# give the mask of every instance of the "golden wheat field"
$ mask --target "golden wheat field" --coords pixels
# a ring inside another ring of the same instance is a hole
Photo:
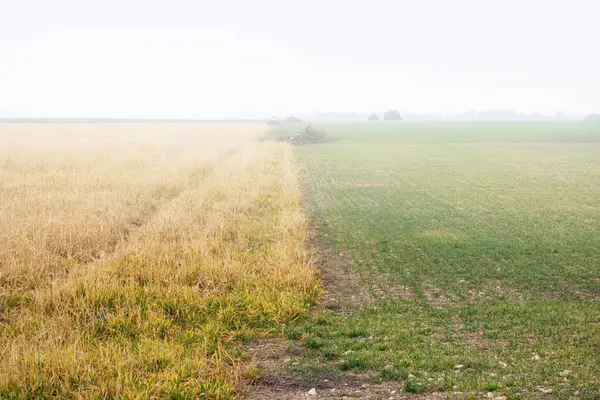
[[[0,398],[231,398],[243,394],[243,382],[255,373],[238,344],[279,332],[282,325],[294,320],[316,301],[319,294],[318,278],[306,243],[307,222],[302,210],[297,167],[289,144],[258,141],[265,128],[258,124],[3,124],[0,133]]]

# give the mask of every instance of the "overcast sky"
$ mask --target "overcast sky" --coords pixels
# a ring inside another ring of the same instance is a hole
[[[0,0],[0,117],[152,117],[175,118],[258,117],[291,112],[329,111],[381,111],[390,108],[419,113],[454,113],[477,109],[514,109],[521,112],[578,113],[600,112],[600,0],[438,0],[386,1],[310,0],[294,1],[272,0],[235,1],[219,0]]]

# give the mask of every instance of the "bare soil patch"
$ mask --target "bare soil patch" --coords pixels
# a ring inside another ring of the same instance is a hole
[[[314,249],[316,264],[320,272],[325,292],[322,298],[321,306],[325,308],[334,309],[338,310],[342,314],[359,309],[365,305],[372,303],[373,299],[372,295],[368,287],[364,283],[359,273],[353,271],[348,267],[352,262],[347,255],[341,254],[331,247],[323,245],[323,239],[319,233],[318,227],[315,225],[311,227],[309,240],[311,249]]]
[[[367,400],[392,399],[440,399],[448,397],[440,393],[421,395],[402,393],[396,382],[388,382],[373,384],[371,379],[364,375],[334,371],[305,378],[287,371],[286,366],[303,356],[308,351],[294,342],[281,339],[269,339],[254,344],[248,347],[253,362],[262,372],[261,377],[253,384],[249,386],[248,399],[276,399],[280,400],[311,399],[351,399],[358,398]]]

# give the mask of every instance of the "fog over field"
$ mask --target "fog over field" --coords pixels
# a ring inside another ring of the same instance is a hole
[[[404,113],[431,114],[460,114],[471,110],[510,109],[523,113],[568,114],[583,115],[600,111],[599,53],[595,51],[600,33],[600,3],[593,0],[575,0],[568,3],[542,0],[480,2],[476,0],[374,1],[367,2],[325,1],[280,2],[272,0],[215,2],[184,0],[172,1],[110,0],[99,2],[25,0],[3,4],[0,19],[0,117],[266,118],[290,113],[333,112],[367,112],[398,108]]]
[[[135,0],[4,0],[0,6],[0,399],[122,399],[289,400],[359,398],[366,400],[503,400],[600,400],[600,54],[598,50],[600,3],[596,0],[415,1]]]

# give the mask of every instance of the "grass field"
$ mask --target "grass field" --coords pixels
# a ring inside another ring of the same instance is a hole
[[[281,325],[295,320],[315,302],[321,289],[306,246],[307,222],[301,207],[301,194],[291,145],[256,140],[266,129],[261,125],[239,124],[0,124],[0,397],[4,399],[60,398],[67,399],[233,398],[241,393],[243,381],[255,379],[257,372],[236,345],[281,331]]]
[[[243,396],[246,382],[261,381],[261,373],[240,345],[282,333],[304,345],[305,355],[290,360],[289,369],[312,385],[324,379],[345,380],[350,374],[370,380],[398,382],[399,391],[426,395],[437,391],[454,398],[481,398],[491,391],[492,397],[600,399],[600,125],[583,123],[389,124],[326,125],[315,127],[329,133],[328,142],[293,149],[288,143],[263,142],[265,126],[254,124],[180,124],[3,124],[0,130],[0,399],[59,398],[190,398],[227,399]],[[323,276],[330,291],[316,309],[321,290],[308,241],[309,225],[302,204],[311,212]],[[301,195],[297,157],[304,168],[305,202]]]
[[[307,172],[307,193],[314,223],[319,226],[321,245],[335,249],[335,257],[344,261],[347,276],[356,275],[369,292],[359,305],[349,304],[343,293],[329,293],[336,300],[325,309],[287,328],[288,337],[302,340],[310,354],[290,368],[307,377],[332,376],[330,371],[349,371],[368,375],[374,380],[397,380],[404,391],[416,393],[447,392],[476,398],[488,392],[510,398],[600,399],[600,125],[580,123],[481,123],[403,124],[320,125],[338,141],[300,148],[296,151]]]

